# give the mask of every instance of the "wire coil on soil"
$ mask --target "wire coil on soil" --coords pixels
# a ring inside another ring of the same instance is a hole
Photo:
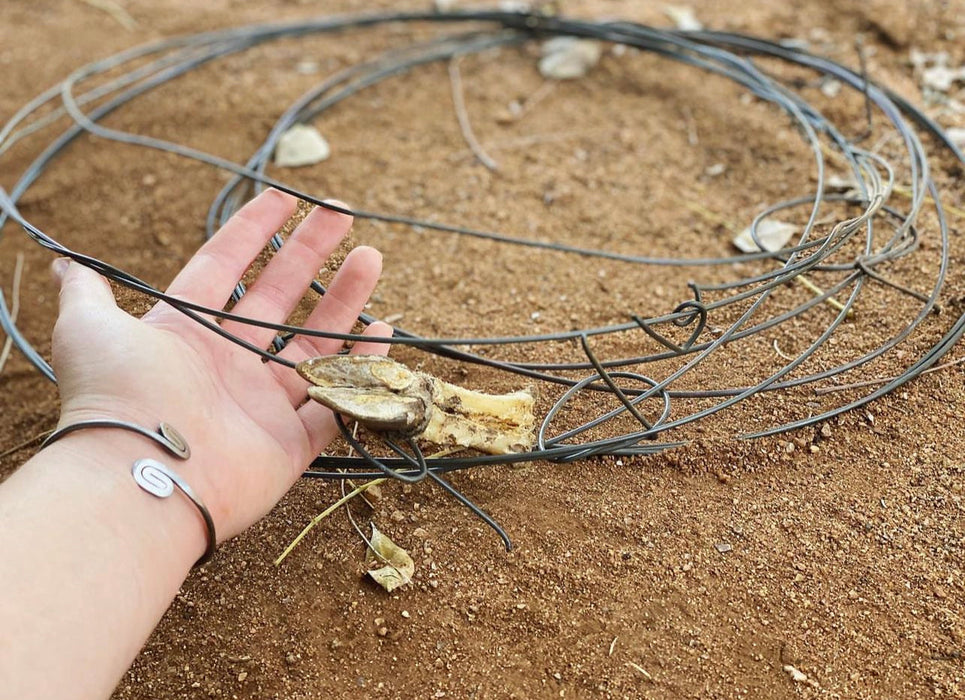
[[[391,13],[327,18],[292,24],[252,26],[160,41],[85,66],[26,105],[0,131],[0,157],[19,139],[37,138],[66,114],[74,123],[51,141],[7,194],[0,191],[0,228],[9,219],[19,223],[37,243],[88,266],[120,284],[169,303],[198,322],[274,362],[285,362],[272,353],[234,338],[202,315],[273,328],[284,339],[301,334],[357,341],[358,335],[325,333],[286,324],[272,324],[173,299],[126,271],[63,245],[19,214],[16,203],[72,141],[84,132],[139,147],[157,149],[223,169],[233,175],[211,204],[206,225],[209,236],[241,206],[251,192],[270,185],[317,205],[353,214],[358,219],[536,249],[533,253],[612,261],[632,269],[689,268],[708,272],[681,289],[687,295],[666,312],[649,316],[633,313],[619,323],[537,334],[497,337],[430,337],[399,327],[387,342],[539,382],[548,402],[536,449],[520,454],[426,458],[420,451],[391,457],[319,457],[305,476],[342,479],[348,469],[361,479],[399,471],[407,477],[430,476],[452,492],[440,476],[450,470],[532,460],[572,461],[599,455],[622,457],[654,454],[682,442],[670,439],[677,430],[753,399],[819,387],[878,361],[898,346],[924,337],[923,327],[936,310],[952,263],[948,223],[919,131],[928,134],[965,164],[965,157],[923,112],[862,74],[833,61],[778,43],[733,33],[667,31],[628,22],[598,22],[516,12],[474,11],[458,13]],[[727,79],[789,119],[813,157],[814,190],[764,207],[752,223],[752,235],[762,252],[701,257],[640,255],[417,218],[401,212],[341,208],[268,175],[267,167],[280,137],[294,124],[311,122],[365,89],[428,64],[497,49],[509,49],[554,36],[571,36],[627,46]],[[243,165],[179,144],[103,126],[101,120],[154,89],[205,64],[278,39],[379,27],[389,23],[433,23],[458,27],[457,33],[415,44],[336,72],[285,109],[254,154]],[[839,81],[874,108],[875,129],[887,128],[901,148],[900,157],[887,158],[847,137],[848,125],[836,124],[790,85],[761,68],[757,61],[775,61]],[[939,336],[891,379],[831,407],[802,405],[799,418],[739,427],[742,437],[766,436],[810,425],[864,405],[904,384],[937,363],[965,333],[965,315],[943,314]],[[822,324],[792,356],[733,385],[714,384],[719,368],[772,331],[806,317]],[[832,340],[846,323],[861,323],[860,298],[870,286],[893,287],[913,306],[875,346],[835,353]],[[769,217],[800,211],[806,220],[793,244],[771,253],[760,244],[759,227]],[[905,260],[919,260],[926,248],[933,273],[925,292],[900,283],[892,270]],[[55,378],[48,364],[16,328],[0,291],[0,324],[28,359],[51,380]],[[605,396],[611,402],[587,420],[567,413],[575,395]],[[831,193],[828,183],[829,157],[853,180],[852,193]],[[563,360],[531,363],[511,356],[536,347],[552,347]],[[821,276],[826,288],[805,296],[789,292],[789,285],[806,282],[811,274]],[[907,201],[895,202],[898,184],[907,185]],[[510,357],[492,357],[480,349],[496,350]],[[826,303],[843,297],[832,312]]]

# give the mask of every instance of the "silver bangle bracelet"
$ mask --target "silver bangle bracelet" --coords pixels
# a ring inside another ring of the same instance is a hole
[[[160,461],[150,458],[141,458],[134,462],[131,471],[134,480],[141,489],[157,498],[167,498],[173,493],[176,487],[197,507],[204,521],[207,533],[207,548],[201,558],[195,563],[195,567],[202,565],[210,559],[216,548],[217,541],[215,525],[208,509],[187,483],[172,469]],[[68,434],[82,429],[95,428],[118,428],[137,433],[154,441],[176,458],[184,460],[190,458],[190,448],[184,437],[172,426],[164,422],[160,423],[157,431],[152,431],[131,422],[107,419],[97,419],[75,423],[56,430],[42,444],[41,449],[48,446]]]
[[[140,434],[153,440],[173,455],[181,459],[188,459],[190,455],[190,448],[185,439],[174,427],[167,423],[161,421],[157,430],[153,432],[134,423],[125,421],[106,419],[93,419],[79,422],[65,426],[55,431],[45,439],[41,445],[42,449],[70,433],[81,429],[98,428],[119,428]]]

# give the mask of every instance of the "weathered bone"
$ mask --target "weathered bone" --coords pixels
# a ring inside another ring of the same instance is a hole
[[[502,395],[491,395],[462,388],[423,373],[410,370],[401,364],[381,355],[319,356],[299,363],[296,368],[300,375],[314,385],[308,388],[308,396],[334,411],[352,418],[370,430],[402,437],[419,437],[440,445],[456,445],[494,454],[505,454],[529,450],[533,446],[535,421],[533,396],[526,390]]]

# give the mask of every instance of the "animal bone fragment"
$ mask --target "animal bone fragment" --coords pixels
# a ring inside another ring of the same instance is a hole
[[[334,411],[352,418],[370,430],[398,437],[420,437],[435,444],[468,447],[492,454],[506,454],[528,450],[534,445],[534,397],[526,390],[500,395],[485,394],[450,384],[430,375],[413,371],[393,360],[376,355],[319,356],[299,363],[296,368],[299,374],[314,385],[308,388],[308,396]]]

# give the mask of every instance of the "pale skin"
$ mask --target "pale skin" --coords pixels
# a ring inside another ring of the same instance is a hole
[[[138,320],[117,307],[106,280],[79,264],[56,261],[53,271],[60,284],[60,314],[54,330],[52,352],[62,403],[59,427],[95,417],[128,420],[153,429],[162,419],[177,428],[191,445],[191,459],[179,461],[145,438],[119,429],[91,429],[73,433],[38,453],[0,486],[0,683],[5,697],[107,699],[206,547],[206,530],[195,506],[179,492],[162,501],[137,488],[129,471],[135,459],[153,457],[175,469],[209,507],[221,541],[236,535],[266,514],[337,432],[331,412],[306,398],[306,383],[293,370],[261,359],[200,326],[162,302]],[[253,259],[295,209],[295,199],[271,189],[248,204],[192,258],[168,288],[170,295],[220,309]],[[351,218],[318,207],[306,218],[233,310],[239,314],[282,323],[351,225]],[[353,249],[305,325],[312,328],[348,333],[381,273],[381,256],[373,248]],[[341,342],[300,336],[281,353],[294,362],[339,351]],[[261,347],[269,346],[273,331],[225,321],[224,328]],[[388,345],[360,341],[351,352],[384,355]],[[385,324],[371,324],[365,334],[383,337],[391,332]]]

